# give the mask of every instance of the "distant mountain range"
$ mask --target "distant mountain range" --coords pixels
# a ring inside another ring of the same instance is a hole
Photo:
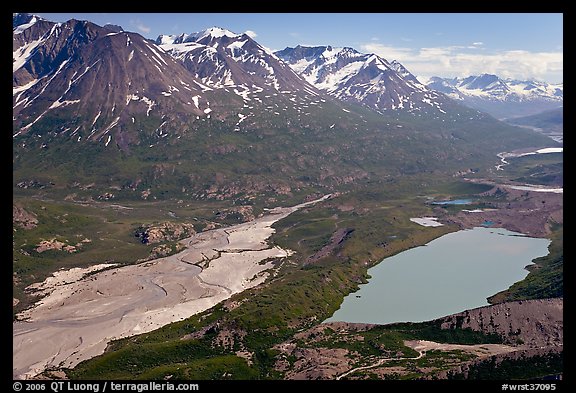
[[[495,75],[487,74],[462,78],[451,78],[432,77],[426,84],[422,83],[401,64],[395,60],[390,62],[375,54],[363,54],[352,48],[334,48],[330,46],[307,47],[300,45],[294,48],[287,48],[275,53],[312,85],[343,101],[360,103],[378,111],[405,111],[415,113],[430,111],[445,112],[452,103],[446,96],[469,107],[488,113],[500,119],[524,116],[562,107],[563,103],[563,84],[549,84],[544,82],[503,79]]]
[[[51,22],[30,14],[15,14],[13,18],[13,99],[15,133],[25,133],[36,124],[59,122],[74,113],[74,122],[66,121],[60,129],[81,138],[107,141],[109,132],[115,127],[127,129],[139,119],[137,115],[154,113],[162,118],[162,124],[180,130],[185,127],[182,116],[211,117],[225,118],[230,115],[230,105],[241,102],[261,105],[270,94],[286,105],[295,100],[310,104],[318,97],[332,97],[345,102],[358,103],[378,112],[408,113],[418,116],[429,113],[437,117],[447,113],[460,111],[458,102],[501,118],[518,117],[560,107],[563,101],[563,85],[505,80],[489,74],[453,79],[433,77],[425,86],[398,61],[389,61],[374,54],[363,54],[352,48],[316,47],[297,46],[272,53],[245,34],[237,34],[223,28],[215,27],[197,33],[176,35],[162,35],[152,42],[135,33],[126,32],[119,26],[108,25],[101,27],[86,21]],[[121,138],[126,145],[132,137],[125,133]]]
[[[173,36],[161,35],[154,43],[135,33],[125,31],[119,26],[99,26],[87,21],[70,20],[64,23],[55,23],[30,14],[13,15],[13,104],[14,134],[24,134],[34,127],[46,128],[49,124],[53,132],[66,134],[79,140],[97,140],[107,144],[112,136],[124,148],[138,139],[134,134],[140,126],[142,114],[147,120],[161,118],[154,131],[162,136],[166,127],[179,132],[187,127],[185,117],[192,115],[200,118],[237,116],[238,124],[250,116],[234,110],[239,103],[247,108],[266,105],[272,96],[285,107],[301,101],[302,105],[312,105],[320,98],[333,97],[338,100],[359,103],[379,112],[390,111],[421,115],[428,112],[441,116],[454,107],[454,102],[423,85],[398,62],[389,62],[375,55],[364,55],[350,48],[335,49],[328,47],[286,49],[275,55],[245,34],[236,34],[226,29],[215,27],[196,33]]]
[[[460,101],[466,105],[479,110],[484,111],[500,119],[531,115],[548,110],[555,109],[563,106],[563,84],[551,84],[535,81],[522,81],[510,79],[503,79],[495,75],[487,74],[476,76],[471,76],[464,78],[451,78],[432,77],[427,83],[428,88],[441,92],[454,99]]]

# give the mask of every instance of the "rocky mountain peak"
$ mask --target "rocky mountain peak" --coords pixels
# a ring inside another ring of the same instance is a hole
[[[13,48],[13,101],[14,135],[31,133],[58,135],[76,140],[81,143],[88,140],[99,141],[106,146],[117,142],[123,149],[139,140],[132,134],[138,130],[137,120],[145,118],[159,119],[157,133],[164,135],[163,127],[173,122],[173,129],[178,129],[179,117],[183,115],[205,116],[210,112],[209,101],[196,80],[185,68],[153,43],[136,33],[124,32],[118,27],[102,27],[90,22],[72,19],[64,23],[49,22],[33,17],[15,16]]]
[[[310,83],[320,89],[341,100],[360,103],[378,111],[391,110],[399,110],[413,112],[422,112],[446,113],[442,107],[449,101],[446,97],[435,92],[420,83],[403,65],[396,61],[390,62],[375,54],[363,54],[352,48],[334,48],[330,46],[307,47],[298,46],[276,52],[276,55],[286,62]]]
[[[161,48],[183,64],[191,73],[199,78],[203,84],[211,88],[233,88],[236,93],[243,97],[255,90],[290,91],[315,90],[275,55],[262,46],[246,33],[238,34],[219,27],[213,27],[202,31],[189,34],[181,34],[177,36],[159,36],[156,41]]]

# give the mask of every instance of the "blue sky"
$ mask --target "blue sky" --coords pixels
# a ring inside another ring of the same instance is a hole
[[[390,61],[398,60],[419,78],[425,79],[431,76],[458,77],[486,72],[518,79],[533,79],[556,83],[563,83],[563,15],[559,13],[307,13],[79,13],[37,13],[46,19],[61,22],[71,19],[89,20],[102,26],[107,23],[120,24],[125,30],[137,32],[148,38],[154,39],[161,34],[175,34],[196,32],[214,26],[222,27],[237,33],[249,32],[260,44],[273,50],[283,49],[288,46],[305,45],[331,45],[337,47],[348,46],[364,53],[375,53]]]

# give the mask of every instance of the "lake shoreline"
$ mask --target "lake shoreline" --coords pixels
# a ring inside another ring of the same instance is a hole
[[[338,310],[324,322],[350,322],[384,324],[403,322],[422,322],[469,309],[488,305],[487,298],[517,282],[522,280],[530,273],[524,268],[536,258],[547,255],[550,240],[525,236],[500,228],[476,227],[446,234],[422,246],[409,249],[386,259],[368,270],[370,277],[368,284],[361,284],[358,291],[350,294],[346,297]]]

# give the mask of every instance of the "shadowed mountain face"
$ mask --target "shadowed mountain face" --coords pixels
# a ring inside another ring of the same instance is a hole
[[[510,118],[506,120],[509,124],[518,125],[529,128],[542,133],[559,142],[563,142],[563,107],[541,112],[530,116]]]
[[[15,135],[26,134],[33,128],[39,132],[63,133],[78,140],[102,141],[107,144],[112,139],[123,147],[136,142],[137,137],[131,129],[136,119],[161,118],[165,125],[172,123],[177,124],[183,116],[205,116],[209,111],[209,98],[202,90],[196,79],[177,61],[140,35],[101,27],[89,22],[73,20],[63,23],[54,23],[35,17],[15,16],[14,20],[13,49],[13,111]]]
[[[546,111],[533,115],[529,116],[510,119],[509,123],[515,124],[529,126],[552,131],[558,131],[562,132],[563,128],[563,108],[553,109],[555,110]]]

